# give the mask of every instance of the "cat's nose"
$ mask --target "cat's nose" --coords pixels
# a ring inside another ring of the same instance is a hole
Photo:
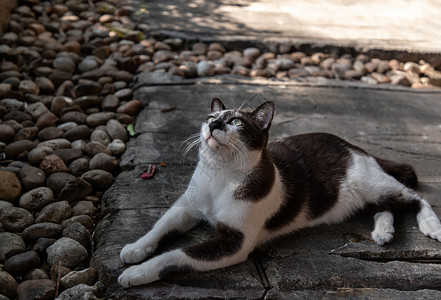
[[[211,133],[216,129],[217,129],[221,130],[223,127],[223,123],[221,121],[217,120],[214,121],[209,124],[210,133]]]

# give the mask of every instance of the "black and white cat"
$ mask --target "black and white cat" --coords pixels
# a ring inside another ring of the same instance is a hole
[[[211,106],[211,112],[201,128],[200,137],[199,160],[187,190],[154,226],[152,230],[133,244],[126,245],[119,254],[124,263],[138,263],[153,253],[164,236],[175,231],[186,232],[202,220],[206,220],[216,227],[216,236],[207,242],[187,248],[170,251],[127,269],[120,275],[118,281],[124,288],[156,281],[175,273],[194,270],[204,271],[226,267],[244,261],[257,245],[302,228],[325,224],[339,223],[356,212],[369,207],[377,210],[372,238],[380,245],[392,241],[394,232],[392,211],[411,206],[417,211],[417,221],[421,232],[441,242],[441,224],[428,202],[412,190],[417,184],[417,178],[411,166],[384,160],[371,156],[363,150],[331,134],[317,133],[293,136],[268,144],[268,133],[274,113],[274,102],[265,102],[252,112],[237,110],[227,110],[219,99],[213,99]]]

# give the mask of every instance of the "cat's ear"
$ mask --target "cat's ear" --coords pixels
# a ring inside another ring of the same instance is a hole
[[[260,105],[253,113],[253,114],[255,118],[262,130],[269,130],[274,113],[274,102],[270,101],[269,101]]]
[[[225,110],[226,108],[220,99],[216,98],[215,97],[212,101],[211,106],[211,112],[218,112],[222,110]]]

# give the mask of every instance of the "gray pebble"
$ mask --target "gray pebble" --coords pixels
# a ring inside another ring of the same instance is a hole
[[[0,223],[8,230],[12,232],[21,232],[33,223],[34,219],[33,215],[25,209],[20,207],[12,207],[10,208],[1,210]]]
[[[70,164],[68,168],[71,173],[75,176],[80,176],[85,172],[89,170],[89,161],[87,158],[83,158],[83,157],[75,160]]]
[[[104,170],[110,172],[114,171],[118,166],[118,162],[116,158],[105,153],[97,153],[89,162],[89,168],[92,169],[99,169]]]
[[[6,259],[4,265],[4,269],[8,272],[18,272],[28,270],[33,268],[39,265],[40,263],[40,259],[38,255],[35,251],[31,250],[23,253],[17,254]]]
[[[126,147],[125,143],[121,140],[119,139],[114,139],[107,147],[107,148],[111,153],[112,155],[116,156],[121,154],[125,151]]]
[[[61,225],[53,223],[47,222],[43,222],[41,223],[37,223],[30,226],[25,229],[22,233],[23,237],[27,240],[35,240],[41,238],[54,238],[59,236],[62,231],[62,229]]]
[[[66,237],[62,237],[54,243],[54,244],[47,248],[47,260],[50,265],[54,265],[60,262],[63,267],[73,268],[81,266],[87,264],[88,255],[87,251],[81,244],[74,240],[70,238]]]
[[[113,139],[119,139],[125,142],[129,141],[128,140],[128,135],[127,131],[123,125],[118,121],[113,119],[112,119],[108,121],[106,126],[106,130],[109,136]]]
[[[25,251],[25,244],[23,239],[20,235],[8,232],[0,232],[0,240],[2,241],[0,244],[0,263],[4,263],[5,259],[16,254],[21,253]]]
[[[65,220],[69,218],[71,215],[71,208],[68,202],[66,201],[60,201],[58,202],[52,203],[44,207],[40,212],[35,220],[35,223],[47,222],[56,223],[60,223]]]
[[[91,247],[91,235],[87,229],[82,225],[79,223],[73,223],[63,229],[62,234],[63,237],[68,237],[73,239],[80,243],[86,250],[90,251]]]
[[[38,147],[30,151],[28,155],[28,159],[30,163],[36,164],[40,164],[44,157],[45,157],[50,154],[54,151],[54,149],[48,146],[42,146],[38,145]]]
[[[60,281],[62,285],[65,289],[71,288],[80,284],[84,284],[90,286],[94,285],[98,278],[97,277],[98,274],[96,269],[91,267],[80,271],[73,271],[69,273],[62,277]]]
[[[44,172],[40,169],[32,166],[25,166],[19,171],[18,176],[21,182],[22,186],[25,191],[27,191],[40,187],[44,185],[46,180],[46,176]]]

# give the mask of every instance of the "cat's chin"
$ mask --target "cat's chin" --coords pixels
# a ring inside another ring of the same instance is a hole
[[[212,136],[210,136],[206,141],[208,146],[212,149],[218,149],[221,145],[217,139]]]

